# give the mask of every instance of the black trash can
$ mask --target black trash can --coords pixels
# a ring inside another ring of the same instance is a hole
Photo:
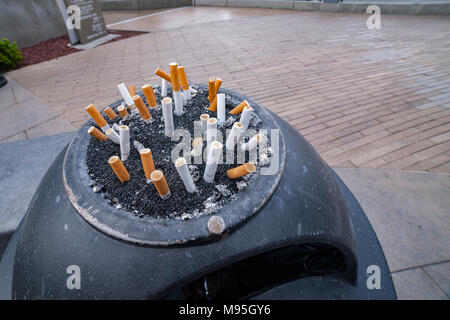
[[[396,295],[384,255],[377,238],[358,202],[342,181],[298,132],[279,117],[258,105],[246,96],[221,88],[221,92],[240,100],[247,100],[268,128],[279,130],[279,149],[276,156],[279,165],[274,174],[258,178],[237,196],[242,201],[232,201],[213,215],[221,219],[224,225],[217,234],[207,228],[212,215],[206,215],[190,220],[174,220],[142,219],[113,208],[90,188],[86,165],[86,152],[90,137],[86,132],[92,121],[87,122],[57,158],[43,179],[22,222],[12,238],[0,264],[0,299],[185,299],[192,300],[239,299],[395,299]],[[68,286],[69,277],[74,268],[79,271],[81,284],[80,289]],[[371,285],[374,275],[379,285]],[[114,110],[122,101],[110,105]]]

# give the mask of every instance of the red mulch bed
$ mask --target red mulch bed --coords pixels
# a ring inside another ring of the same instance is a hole
[[[27,66],[50,60],[56,58],[71,54],[75,52],[82,51],[68,46],[69,42],[70,43],[68,35],[60,37],[51,39],[26,48],[23,48],[20,50],[24,57],[24,59],[21,64],[17,69]],[[122,35],[106,43],[118,41],[145,33],[146,32],[122,31],[108,31],[112,34],[117,34]]]

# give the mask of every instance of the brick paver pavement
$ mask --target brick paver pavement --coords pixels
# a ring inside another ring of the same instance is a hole
[[[185,66],[191,82],[206,82],[211,75],[224,79],[223,87],[244,93],[287,120],[306,137],[330,165],[348,167],[393,168],[443,172],[450,173],[450,19],[445,17],[403,16],[382,15],[382,30],[368,30],[366,26],[367,15],[287,11],[283,13],[276,11],[273,15],[255,16],[223,21],[192,25],[174,29],[150,33],[18,70],[8,74],[78,128],[88,117],[83,107],[91,103],[100,108],[120,98],[116,85],[121,81],[139,86],[145,83],[159,84],[159,80],[153,73],[158,65],[168,70],[168,62],[176,61]]]

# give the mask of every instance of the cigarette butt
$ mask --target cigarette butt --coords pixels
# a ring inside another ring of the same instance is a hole
[[[164,119],[165,127],[165,135],[169,137],[173,135],[172,134],[174,130],[174,125],[172,107],[172,99],[169,97],[165,97],[161,102],[161,106]]]
[[[151,179],[161,198],[166,199],[171,196],[170,195],[170,190],[167,183],[165,178],[163,172],[159,170],[154,170],[151,174]]]
[[[110,129],[107,129],[105,133],[106,133],[107,137],[111,139],[111,141],[112,141],[117,144],[120,144],[120,138],[116,131],[112,128],[108,128]]]
[[[235,179],[246,175],[250,173],[252,173],[256,171],[256,167],[254,163],[249,162],[235,168],[231,169],[230,168],[227,172],[227,176],[230,178],[228,179]]]
[[[215,83],[215,90],[216,94],[217,94],[221,85],[223,81],[221,78],[216,78]]]
[[[242,151],[251,151],[257,147],[261,142],[263,138],[264,137],[260,134],[255,134],[248,142],[242,145]]]
[[[119,129],[120,146],[121,154],[121,160],[125,162],[128,158],[130,153],[130,138],[129,127],[125,125],[121,125]]]
[[[124,105],[123,104],[119,106],[118,109],[117,109],[121,117],[124,118],[128,115],[128,112]]]
[[[230,114],[237,115],[241,113],[242,113],[243,110],[245,106],[249,106],[248,102],[246,101],[248,100],[245,100],[243,101],[237,106],[229,112]]]
[[[214,141],[209,148],[208,152],[208,156],[206,166],[205,166],[203,178],[205,182],[210,183],[214,182],[214,178],[217,170],[218,161],[219,162],[222,155],[223,146],[222,143],[218,142],[219,141]]]
[[[209,108],[208,109],[208,110],[213,112],[217,111],[217,95],[216,95],[211,103]]]
[[[138,109],[139,112],[146,123],[148,123],[151,119],[151,115],[148,109],[142,99],[139,95],[135,95],[133,98],[134,103]]]
[[[130,110],[135,109],[132,97],[129,92],[127,88],[124,83],[121,83],[117,86],[125,102],[130,108]]]
[[[130,176],[128,172],[122,162],[118,156],[112,156],[108,161],[109,164],[118,178],[122,183],[129,180]]]
[[[234,148],[239,138],[242,131],[243,126],[241,123],[237,122],[235,122],[231,130],[227,140],[226,143],[226,149],[229,150],[234,150]]]
[[[134,85],[129,85],[128,88],[128,90],[130,94],[132,97],[136,95],[136,89]]]
[[[245,133],[249,125],[250,121],[252,117],[252,113],[253,109],[251,106],[245,106],[241,114],[239,122],[243,124],[243,126],[244,126],[242,131]]]
[[[209,80],[208,84],[209,90],[209,94],[208,99],[210,102],[210,104],[213,100],[216,94],[215,85],[215,79],[211,77]]]
[[[197,157],[201,155],[202,155],[203,139],[202,137],[197,137],[199,138],[194,139],[192,143],[192,147],[191,154],[192,156]]]
[[[98,140],[102,142],[106,140],[107,138],[106,134],[105,136],[100,130],[99,131],[96,127],[92,126],[88,129],[88,133],[92,136],[96,138]]]
[[[207,129],[207,122],[209,118],[209,115],[207,114],[201,114],[200,118],[202,127],[202,132],[205,133]]]
[[[159,76],[169,82],[171,82],[171,77],[170,75],[159,68],[157,68],[155,72],[155,74]]]
[[[95,107],[93,104],[91,104],[85,108],[88,113],[89,113],[91,117],[97,124],[100,128],[103,128],[109,124],[105,120],[100,113]]]
[[[217,119],[215,118],[209,118],[207,122],[207,147],[209,147],[211,143],[213,143],[217,138]]]
[[[172,80],[171,82],[173,91],[176,92],[180,91],[180,82],[178,72],[178,66],[176,62],[173,62],[169,64],[170,70],[170,76]]]
[[[113,120],[116,116],[117,118],[117,114],[109,107],[107,107],[104,111],[110,120]]]
[[[178,66],[178,72],[181,84],[183,90],[189,90],[189,86],[185,71],[184,66],[180,66],[179,68]]]
[[[175,166],[177,171],[185,186],[186,190],[190,193],[192,193],[196,191],[196,187],[192,177],[189,171],[186,160],[183,158],[178,158],[175,163]]]
[[[146,98],[147,102],[151,108],[155,107],[157,104],[153,88],[151,85],[147,84],[143,86],[142,89]]]
[[[155,169],[153,160],[152,153],[150,149],[146,148],[147,149],[143,149],[139,152],[140,154],[141,160],[147,180],[150,179],[151,179],[151,174]]]

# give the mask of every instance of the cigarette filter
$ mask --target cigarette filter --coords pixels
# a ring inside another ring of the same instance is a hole
[[[171,76],[159,68],[157,68],[155,72],[155,74],[162,78],[163,79],[169,82],[171,82]]]
[[[178,73],[178,66],[176,62],[173,62],[169,64],[170,69],[170,73],[172,88],[174,92],[179,91],[180,91],[180,81]]]
[[[85,108],[88,113],[89,113],[91,117],[103,131],[105,131],[110,128],[110,127],[106,121],[102,116],[98,110],[97,110],[93,104],[91,104]]]
[[[106,140],[108,138],[102,132],[95,127],[93,126],[92,126],[88,129],[88,133],[92,136],[94,137],[98,140],[102,142]]]
[[[249,162],[235,168],[227,170],[227,175],[229,178],[230,179],[235,179],[246,175],[252,173],[256,171],[256,167],[254,163]]]
[[[161,95],[162,97],[166,97],[167,95],[167,91],[169,83],[169,82],[166,81],[168,80],[162,79],[161,88]]]
[[[202,155],[203,139],[202,137],[197,137],[199,138],[194,139],[192,143],[192,148],[191,155],[195,157]]]
[[[208,99],[210,102],[211,103],[214,99],[216,94],[215,85],[215,78],[211,78],[213,77],[209,78],[208,86],[209,90],[209,94]]]
[[[151,85],[147,84],[143,86],[142,89],[146,98],[147,102],[151,109],[157,106],[157,104],[155,96],[154,91]]]
[[[215,118],[209,118],[207,122],[207,148],[209,147],[212,142],[216,141],[217,137],[217,119]]]
[[[182,100],[181,91],[173,91],[173,95],[175,107],[175,113],[178,117],[179,116],[183,114],[183,104]]]
[[[242,151],[251,151],[256,148],[257,145],[260,144],[260,143],[262,139],[262,135],[260,134],[255,134],[248,142],[243,144],[241,148],[242,148]]]
[[[111,139],[111,141],[112,141],[117,144],[120,144],[120,138],[116,131],[112,128],[110,128],[105,132],[107,136],[107,137]]]
[[[179,175],[183,182],[187,191],[190,193],[192,193],[196,191],[196,187],[192,177],[190,173],[185,159],[183,158],[178,158],[175,163],[175,166]]]
[[[147,181],[147,183],[151,181],[151,174],[155,169],[151,150],[146,148],[142,150],[138,153],[140,153],[141,160],[144,170]]]
[[[113,120],[116,116],[117,118],[117,114],[109,107],[107,107],[104,111],[110,120]]]
[[[121,160],[125,162],[128,158],[130,153],[130,138],[129,127],[125,125],[121,125],[119,129],[120,136],[120,140]]]
[[[118,88],[123,98],[130,109],[131,110],[135,108],[133,99],[129,92],[124,83],[120,83],[118,86]]]
[[[161,101],[163,117],[164,117],[165,127],[165,135],[171,137],[174,130],[174,125],[172,109],[172,100],[170,97],[166,97]]]
[[[128,112],[124,105],[122,105],[124,104],[120,105],[117,109],[119,113],[122,118],[122,119],[126,117],[128,114]]]
[[[183,91],[185,91],[189,90],[189,86],[185,71],[184,66],[180,66],[179,68],[178,66],[178,72],[181,84]]]
[[[240,114],[243,110],[245,106],[249,106],[249,105],[247,101],[248,100],[245,100],[243,101],[237,106],[228,113],[235,115]]]
[[[235,149],[234,148],[239,138],[242,131],[243,125],[239,122],[235,122],[231,130],[227,140],[226,143],[226,149],[231,151]]]
[[[170,197],[170,190],[167,183],[165,178],[163,172],[159,170],[154,170],[151,174],[151,179],[154,185],[162,199],[166,199]]]
[[[136,90],[135,85],[129,85],[128,88],[129,93],[131,97],[134,97],[136,94]]]
[[[221,78],[216,78],[215,83],[215,88],[216,94],[217,94],[223,81]]]
[[[139,95],[135,95],[133,98],[135,104],[138,110],[144,121],[144,122],[149,123],[151,122],[152,118],[150,113],[142,99]]]
[[[217,170],[217,166],[221,156],[222,156],[223,144],[217,141],[214,141],[211,145],[208,151],[208,156],[206,165],[203,178],[205,182],[210,183],[214,181],[215,174]]]
[[[222,79],[218,78],[216,78],[215,83],[215,89],[216,93],[213,99],[209,108],[209,111],[213,111],[213,112],[217,111],[217,94],[221,85],[223,81]]]
[[[219,125],[223,126],[225,123],[225,94],[221,93],[216,95],[217,101],[217,117]]]
[[[109,164],[118,178],[122,183],[129,180],[130,176],[128,172],[122,162],[119,158],[118,156],[112,156],[108,161]]]
[[[201,114],[200,119],[201,121],[202,131],[204,134],[207,130],[207,122],[209,118],[209,115],[207,114]]]
[[[252,115],[253,108],[249,106],[245,106],[243,110],[240,119],[239,123],[240,121],[243,125],[243,130],[241,131],[245,133],[249,125]]]

